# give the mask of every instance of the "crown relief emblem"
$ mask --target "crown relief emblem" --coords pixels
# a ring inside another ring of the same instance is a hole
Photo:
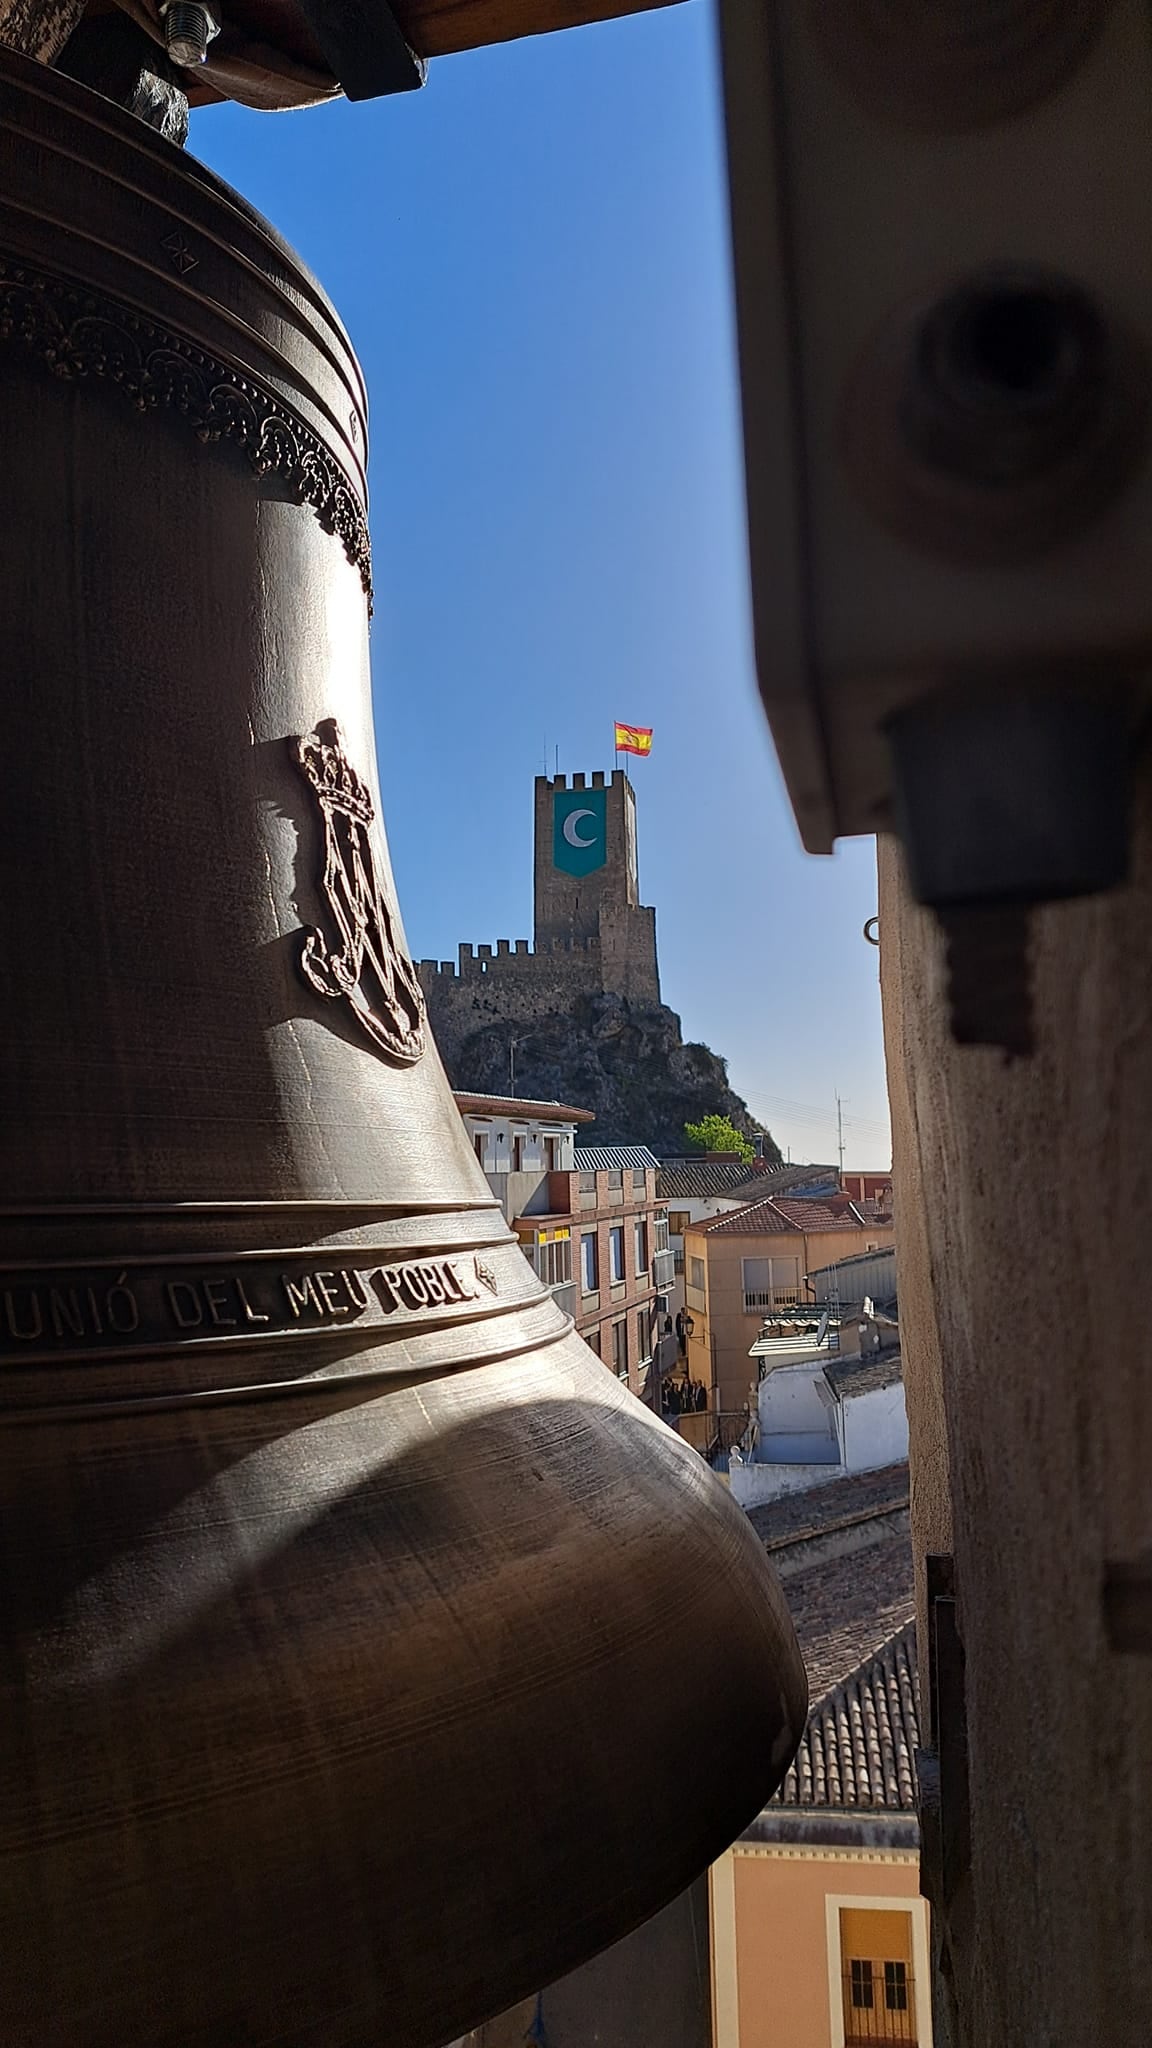
[[[324,864],[320,884],[330,929],[317,924],[306,931],[299,962],[304,978],[319,995],[347,1002],[361,1028],[380,1051],[399,1064],[414,1065],[426,1046],[425,1002],[414,967],[397,942],[393,917],[380,885],[371,836],[376,811],[368,785],[348,758],[337,721],[322,721],[312,733],[291,741],[294,759],[312,791],[323,824]]]

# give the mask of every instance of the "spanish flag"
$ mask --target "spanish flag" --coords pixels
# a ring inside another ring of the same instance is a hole
[[[616,722],[614,730],[615,734],[614,746],[616,752],[624,752],[640,756],[646,756],[652,751],[653,729],[627,725]]]

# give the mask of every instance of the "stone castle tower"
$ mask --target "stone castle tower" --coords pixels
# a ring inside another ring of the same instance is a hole
[[[635,791],[623,770],[611,774],[535,779],[534,942],[498,940],[496,946],[460,944],[458,963],[421,961],[418,968],[433,1030],[450,1073],[462,1044],[474,1033],[500,1021],[530,1024],[569,1010],[580,996],[616,995],[643,1009],[660,1006],[654,910],[639,902]]]
[[[654,909],[639,905],[635,790],[624,771],[616,769],[607,783],[602,773],[575,774],[568,790],[565,777],[535,779],[534,942],[537,956],[561,948],[585,955],[592,967],[587,988],[627,996],[641,1003],[660,1003]]]

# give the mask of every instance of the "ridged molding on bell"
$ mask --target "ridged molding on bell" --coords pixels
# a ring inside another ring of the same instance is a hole
[[[359,1024],[380,1050],[399,1064],[413,1065],[426,1049],[425,1006],[416,971],[396,940],[392,916],[380,886],[371,837],[375,811],[370,789],[346,755],[338,722],[327,718],[311,733],[292,742],[295,759],[313,791],[324,825],[324,870],[320,885],[339,938],[333,945],[319,926],[306,934],[300,957],[301,970],[311,987],[325,997],[347,1000]]]
[[[338,537],[372,607],[371,557],[366,514],[349,481],[315,433],[278,398],[183,337],[111,298],[0,256],[0,340],[21,342],[56,378],[69,381],[104,380],[117,386],[139,411],[172,410],[184,416],[202,443],[230,441],[244,450],[257,476],[276,474],[294,502],[311,507],[323,528]]]

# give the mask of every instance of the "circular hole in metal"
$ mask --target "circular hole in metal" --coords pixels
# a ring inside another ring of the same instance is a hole
[[[937,294],[897,308],[869,341],[846,384],[840,420],[840,450],[859,497],[890,530],[920,549],[951,558],[1005,565],[1031,558],[1092,525],[1106,505],[1121,494],[1145,459],[1151,378],[1147,350],[1139,334],[1076,279],[1037,266],[1000,263],[972,272]]]
[[[925,324],[925,370],[945,386],[954,399],[976,408],[1031,407],[1063,403],[1087,379],[1095,380],[1103,343],[1103,326],[1087,298],[1077,291],[1034,286],[999,286],[959,294],[936,309]]]
[[[975,300],[966,320],[959,323],[955,339],[958,370],[967,375],[975,387],[1010,396],[1031,397],[1050,390],[1059,380],[1061,366],[1078,351],[1079,338],[1065,308],[1052,295],[1036,291],[1000,291]]]
[[[924,317],[914,350],[904,404],[905,431],[924,459],[955,474],[994,481],[1037,474],[1059,460],[1093,428],[1109,378],[1109,343],[1105,323],[1086,293],[1073,284],[1025,275],[976,280],[939,301]]]

